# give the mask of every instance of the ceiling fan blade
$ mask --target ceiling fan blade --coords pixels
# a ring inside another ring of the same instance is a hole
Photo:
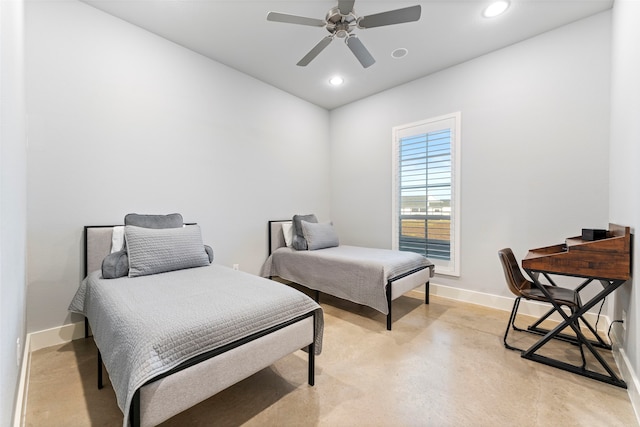
[[[338,8],[340,12],[340,14],[345,15],[346,15],[350,14],[353,10],[355,0],[340,0],[338,4]]]
[[[421,13],[421,6],[419,5],[409,7],[385,12],[362,17],[358,20],[358,28],[370,28],[396,24],[416,21],[420,19]]]
[[[345,42],[349,48],[364,68],[367,68],[375,63],[375,60],[360,40],[354,35],[350,35],[345,41]]]
[[[309,64],[317,55],[329,45],[333,38],[333,36],[326,36],[303,57],[297,64],[299,66],[305,66]]]
[[[295,24],[311,26],[322,27],[326,25],[326,22],[323,20],[288,14],[277,12],[269,12],[267,15],[267,20],[270,21],[278,22]]]

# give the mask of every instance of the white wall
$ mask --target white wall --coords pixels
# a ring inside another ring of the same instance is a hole
[[[27,2],[27,95],[29,119],[28,223],[28,332],[37,331],[80,320],[66,311],[81,278],[81,238],[84,225],[122,223],[125,213],[182,213],[186,221],[201,223],[204,241],[215,249],[216,262],[229,266],[239,262],[241,270],[257,273],[267,254],[267,220],[286,218],[297,212],[315,212],[324,217],[329,213],[328,112],[97,10],[76,0]]]
[[[335,110],[331,111],[331,217],[339,232],[341,242],[391,248],[391,128],[395,126],[458,111],[462,114],[461,274],[459,278],[436,276],[434,283],[496,295],[509,296],[497,256],[498,249],[511,246],[518,258],[524,257],[528,249],[563,242],[564,238],[581,234],[581,227],[606,228],[608,219],[608,168],[610,49],[610,12],[605,12]]]
[[[0,203],[0,338],[2,342],[0,346],[0,425],[10,425],[13,411],[18,383],[19,369],[17,362],[16,342],[19,338],[23,346],[25,335],[25,320],[26,272],[25,261],[26,239],[26,147],[24,77],[23,18],[24,6],[22,0],[4,1],[0,2]]]
[[[609,220],[638,228],[639,97],[638,2],[616,0],[613,14],[603,13],[336,110],[329,113],[73,0],[27,3],[27,75],[30,143],[28,157],[29,332],[65,324],[72,320],[65,309],[80,280],[82,225],[120,222],[127,212],[159,213],[182,212],[187,221],[198,221],[220,264],[240,263],[242,269],[256,273],[266,254],[266,220],[308,211],[334,221],[343,243],[391,247],[391,127],[455,111],[462,111],[462,270],[460,278],[436,277],[435,283],[498,295],[507,295],[495,251],[510,245],[521,258],[529,248],[555,243],[585,227],[605,227]],[[19,245],[26,228],[20,217],[25,174],[21,138],[9,145],[3,125],[1,158],[2,168],[0,267],[2,339],[24,335],[24,291],[20,286],[20,263],[8,270],[7,246]],[[636,326],[639,294],[628,284],[615,297],[612,318],[618,318],[623,308],[629,315],[623,348],[637,373],[640,366],[640,331]],[[20,74],[7,73],[6,62],[20,63],[21,51],[7,50],[4,44],[20,40],[21,23],[7,26],[8,9],[2,1],[2,123],[7,122],[6,87],[20,88]],[[1,425],[10,415],[17,373],[13,346],[0,346]],[[22,98],[12,90],[14,104],[20,109]],[[613,27],[613,65],[610,77],[611,32]]]
[[[611,221],[631,226],[634,234],[633,263],[636,273],[640,264],[640,253],[637,234],[640,229],[640,144],[640,67],[640,28],[637,24],[640,20],[640,1],[616,0],[613,11],[612,40],[612,82],[610,156],[610,209],[609,216]],[[621,319],[623,310],[627,312],[626,331],[617,325],[614,331],[622,347],[621,351],[628,360],[636,376],[640,373],[640,329],[638,325],[640,318],[640,294],[637,288],[637,281],[632,280],[619,289],[614,295],[613,319]],[[634,397],[639,397],[638,384],[630,384],[630,389],[635,391]],[[635,407],[640,409],[640,401],[634,401]]]

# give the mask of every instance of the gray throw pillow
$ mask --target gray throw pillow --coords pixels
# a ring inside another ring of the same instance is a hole
[[[305,239],[309,250],[314,250],[339,246],[339,239],[331,223],[311,223],[303,220],[301,223]]]
[[[202,242],[201,231],[198,225],[175,228],[158,229],[144,228],[129,225],[124,227],[127,242],[129,261],[129,277],[135,277],[189,268],[205,266],[210,264],[209,257]]]
[[[307,243],[304,236],[302,228],[301,222],[304,221],[311,223],[318,223],[316,216],[313,214],[309,214],[307,215],[294,215],[292,221],[292,245],[294,249],[299,250],[307,250]]]
[[[210,246],[206,245],[204,245],[204,248],[208,256],[209,262],[210,263],[212,263],[214,258],[214,255],[213,250]]]
[[[105,279],[111,279],[123,277],[127,276],[129,272],[129,266],[127,252],[124,250],[123,250],[112,253],[105,257],[102,263],[102,277]]]
[[[102,277],[105,279],[113,279],[128,276],[129,272],[129,268],[128,255],[126,249],[109,254],[103,261],[102,266]],[[213,249],[207,245],[203,245],[210,263],[212,263],[214,259]]]
[[[130,225],[139,227],[156,229],[173,228],[183,227],[183,218],[181,214],[177,213],[165,215],[147,215],[131,213],[126,215],[124,220],[125,226]]]

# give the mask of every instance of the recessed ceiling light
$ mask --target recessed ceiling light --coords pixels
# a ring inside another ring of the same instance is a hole
[[[402,58],[408,54],[408,50],[405,48],[397,48],[399,49],[395,49],[391,54],[392,57],[396,59]]]
[[[330,84],[334,86],[339,86],[343,84],[344,83],[344,79],[342,77],[338,76],[333,76],[329,81]]]
[[[500,0],[492,3],[484,10],[483,15],[484,17],[489,18],[495,17],[505,12],[508,8],[510,4],[508,0]]]

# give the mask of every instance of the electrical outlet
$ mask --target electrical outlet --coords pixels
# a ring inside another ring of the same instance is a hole
[[[626,310],[622,310],[622,325],[623,331],[626,331],[627,318],[627,314]]]
[[[239,264],[233,264],[233,270],[239,270]]]
[[[21,344],[20,339],[18,336],[16,343],[16,356],[17,364],[18,368],[20,366],[21,356]]]

